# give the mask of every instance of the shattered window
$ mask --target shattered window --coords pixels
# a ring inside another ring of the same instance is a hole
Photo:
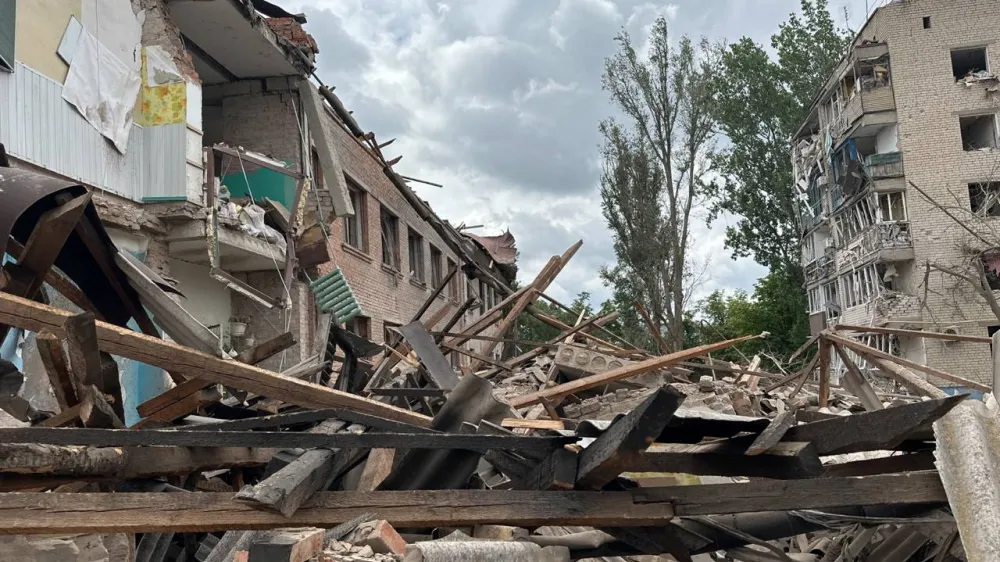
[[[835,318],[840,316],[840,303],[838,295],[837,280],[834,280],[824,285],[823,289],[826,309],[830,318]]]
[[[367,221],[365,203],[365,192],[353,186],[349,186],[349,194],[354,216],[345,217],[344,222],[344,242],[351,247],[364,251],[366,250],[365,235]]]
[[[359,336],[370,340],[371,338],[370,319],[362,316],[356,316],[346,323],[345,324],[345,329]]]
[[[422,283],[426,282],[424,250],[424,242],[422,237],[413,230],[408,230],[408,253],[410,272],[412,278]]]
[[[959,81],[969,75],[974,75],[978,73],[989,73],[987,52],[985,47],[977,47],[975,48],[957,49],[950,52],[954,78]]]
[[[891,192],[889,193],[882,193],[878,194],[878,203],[880,218],[882,222],[888,222],[903,221],[907,220],[904,196],[904,192]]]
[[[991,113],[984,115],[979,115],[960,117],[960,125],[963,148],[966,151],[988,150],[993,148],[997,148],[997,131],[995,114]]]
[[[449,281],[447,290],[449,299],[459,300],[460,277],[459,273],[457,272]],[[457,266],[452,259],[448,258],[447,261],[447,271],[450,271]]]
[[[443,257],[441,251],[432,245],[430,247],[431,284],[435,289],[440,286],[443,279],[443,274],[442,265]]]
[[[399,270],[399,222],[397,217],[389,212],[384,206],[381,210],[382,252],[382,263],[397,271]]]
[[[984,272],[985,272],[989,285],[992,290],[1000,290],[1000,253],[991,253],[981,257]]]
[[[973,183],[968,185],[971,211],[980,216],[1000,216],[1000,182],[983,182],[981,183]]]

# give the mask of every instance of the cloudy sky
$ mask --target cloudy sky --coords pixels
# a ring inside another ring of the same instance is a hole
[[[583,238],[584,246],[548,292],[567,301],[580,291],[590,291],[596,306],[609,295],[598,276],[598,268],[615,262],[611,237],[601,213],[598,189],[598,123],[613,112],[607,94],[599,87],[604,59],[614,52],[613,36],[623,27],[635,38],[642,38],[652,21],[662,14],[670,19],[672,33],[734,40],[745,34],[766,45],[770,36],[798,5],[796,0],[285,0],[279,3],[287,9],[308,14],[307,29],[319,43],[318,72],[350,108],[364,130],[374,131],[381,142],[396,138],[385,154],[404,157],[396,169],[403,174],[443,184],[443,188],[414,184],[415,190],[452,224],[486,225],[475,232],[493,234],[509,228],[518,240],[521,280],[530,280],[550,257]],[[709,278],[700,291],[704,294],[717,288],[750,290],[764,269],[749,259],[733,260],[723,245],[724,220],[708,229],[700,219],[694,231],[692,251],[697,261],[709,263]],[[865,0],[830,0],[838,22],[844,22],[844,6],[848,6],[853,30],[865,20]]]

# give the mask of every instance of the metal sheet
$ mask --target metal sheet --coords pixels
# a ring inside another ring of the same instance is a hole
[[[0,168],[0,255],[6,250],[8,236],[12,236],[22,244],[26,242],[43,213],[55,205],[54,195],[64,193],[81,196],[87,189],[78,184],[52,178],[27,170],[11,168]],[[130,318],[108,279],[99,273],[100,268],[80,237],[74,232],[69,238],[57,257],[55,265],[67,275],[88,296],[108,322],[124,327]],[[90,221],[102,243],[114,254],[117,250],[101,223],[93,204],[89,203],[84,213],[84,218]],[[139,303],[138,296],[130,287],[123,273],[116,269],[119,281],[137,307]]]
[[[453,390],[458,382],[458,376],[420,321],[416,321],[399,328],[400,332],[416,353],[418,357],[423,363],[430,378],[434,385],[443,390]]]
[[[125,154],[121,154],[70,105],[62,99],[62,85],[18,62],[14,73],[0,73],[0,139],[11,156],[82,183],[109,191],[139,202],[145,197],[186,196],[186,125],[180,124],[144,128],[133,124]]]

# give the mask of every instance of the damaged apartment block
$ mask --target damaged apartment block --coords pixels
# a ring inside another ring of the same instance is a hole
[[[994,216],[997,212],[997,107],[998,83],[991,61],[1000,60],[994,41],[997,16],[981,4],[922,0],[890,3],[876,11],[855,38],[852,49],[828,79],[793,139],[794,176],[801,214],[802,260],[814,334],[838,324],[939,331],[980,336],[992,335],[998,321],[980,299],[942,274],[927,273],[928,263],[964,270],[968,234],[913,188],[914,183],[941,205],[958,208],[971,216]],[[982,382],[991,381],[979,367],[990,359],[984,349],[958,342],[938,342],[917,337],[873,333],[864,336],[868,344],[886,352]],[[836,381],[848,369],[837,355],[831,357]],[[881,380],[876,366],[862,362],[861,368]]]
[[[937,301],[919,302],[915,283],[922,238],[945,236],[907,189],[909,180],[957,192],[984,218],[997,208],[995,180],[975,172],[988,157],[991,74],[976,57],[955,54],[956,74],[928,77],[894,58],[900,50],[928,49],[927,58],[994,42],[997,12],[969,13],[942,1],[893,2],[877,10],[796,134],[794,160],[803,218],[803,259],[816,334],[797,351],[787,374],[764,371],[760,354],[742,364],[714,361],[711,354],[769,336],[755,333],[686,349],[670,349],[646,311],[639,310],[661,350],[642,350],[608,328],[619,312],[586,316],[557,301],[547,292],[584,243],[573,243],[515,291],[518,251],[513,233],[484,234],[440,218],[410,187],[427,181],[401,176],[386,148],[314,73],[318,44],[302,29],[305,18],[262,0],[0,0],[0,495],[0,560],[355,562],[486,560],[564,561],[602,557],[660,555],[683,561],[734,560],[997,560],[990,503],[969,492],[989,471],[990,422],[981,403],[944,392],[991,394],[988,327],[973,308],[953,313]],[[925,114],[896,111],[897,99],[929,90],[946,100]],[[529,316],[556,330],[547,341],[521,341],[516,328]],[[535,305],[541,298],[577,320],[572,326]]]

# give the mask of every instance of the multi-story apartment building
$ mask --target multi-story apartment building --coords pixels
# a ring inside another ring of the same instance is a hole
[[[986,336],[996,330],[1000,322],[968,281],[942,272],[943,268],[979,280],[976,252],[988,249],[965,228],[991,230],[997,215],[991,203],[1000,191],[997,111],[1000,95],[995,74],[1000,60],[1000,13],[995,2],[979,0],[894,0],[877,9],[854,39],[852,47],[817,95],[793,142],[794,179],[801,203],[802,254],[813,332],[838,323],[953,332]],[[866,337],[871,346],[969,379],[990,383],[989,345],[879,334]],[[917,193],[914,184],[926,192],[930,200]],[[938,205],[960,220],[953,220]]]
[[[306,19],[262,0],[0,0],[0,141],[14,166],[81,184],[94,191],[94,203],[113,244],[136,257],[182,296],[180,302],[196,321],[216,333],[218,353],[236,352],[289,331],[298,344],[261,365],[280,371],[327,349],[317,332],[317,305],[308,281],[339,267],[356,295],[361,312],[347,327],[381,344],[387,338],[385,328],[408,322],[452,264],[462,268],[453,283],[423,316],[427,319],[446,306],[450,317],[469,295],[492,305],[515,274],[512,256],[462,233],[435,215],[383,158],[372,133],[363,131],[333,92],[317,86],[312,79],[318,47],[302,26]],[[165,390],[170,381],[160,370],[120,360],[128,423],[136,421],[134,406]],[[18,360],[32,380],[45,380],[31,334],[22,337]],[[453,326],[458,331],[482,313],[477,305]]]

